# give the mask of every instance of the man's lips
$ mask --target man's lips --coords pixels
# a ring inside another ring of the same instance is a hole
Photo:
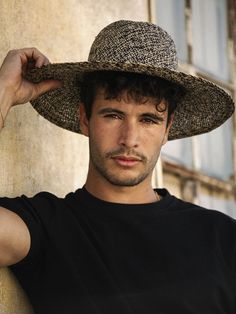
[[[135,156],[127,156],[119,155],[117,156],[113,156],[112,159],[116,161],[119,165],[126,166],[133,166],[140,162],[141,161],[142,161],[141,159]]]

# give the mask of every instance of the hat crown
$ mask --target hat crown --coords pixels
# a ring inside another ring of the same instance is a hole
[[[129,63],[136,64],[142,64],[153,67],[162,68],[167,68],[171,70],[176,70],[178,64],[175,45],[169,34],[160,27],[152,23],[121,20],[110,24],[103,29],[96,37],[91,47],[89,55],[88,61],[93,62]]]

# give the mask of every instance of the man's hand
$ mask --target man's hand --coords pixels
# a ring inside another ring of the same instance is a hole
[[[31,100],[36,98],[49,90],[57,88],[62,86],[62,82],[55,80],[49,80],[34,84],[24,79],[24,74],[26,70],[33,67],[37,67],[39,68],[45,65],[49,64],[49,60],[38,50],[35,48],[25,48],[17,50],[13,50],[9,52],[4,60],[2,65],[0,69],[0,100],[1,110],[5,117],[11,106],[25,103]]]

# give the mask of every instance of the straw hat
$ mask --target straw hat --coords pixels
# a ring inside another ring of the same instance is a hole
[[[186,91],[186,95],[181,99],[175,112],[175,118],[169,134],[169,140],[192,136],[210,131],[224,123],[232,114],[234,110],[234,105],[230,96],[223,90],[214,84],[201,78],[196,77],[177,71],[177,59],[175,45],[168,33],[156,25],[151,23],[122,20],[113,23],[104,28],[97,36],[92,44],[88,60],[87,62],[63,63],[51,64],[40,69],[35,69],[29,72],[27,78],[35,83],[45,79],[53,78],[63,80],[64,84],[63,88],[50,91],[31,102],[34,108],[44,117],[53,123],[63,128],[80,133],[80,125],[78,113],[78,106],[80,102],[80,89],[83,72],[102,70],[123,71],[139,73],[160,77],[179,84],[185,87]]]

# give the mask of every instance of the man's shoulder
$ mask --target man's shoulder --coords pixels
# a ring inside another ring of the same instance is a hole
[[[185,201],[177,197],[173,196],[172,197],[172,210],[187,212],[190,214],[197,215],[208,218],[217,222],[228,223],[236,226],[236,220],[219,209],[214,209],[205,207],[201,205]]]
[[[68,194],[62,197],[50,192],[42,191],[32,196],[22,194],[21,196],[13,197],[0,197],[0,206],[4,207],[17,213],[29,211],[27,212],[39,212],[41,213],[46,212],[47,214],[55,212],[65,208],[76,203],[76,199],[77,191],[68,193]]]

